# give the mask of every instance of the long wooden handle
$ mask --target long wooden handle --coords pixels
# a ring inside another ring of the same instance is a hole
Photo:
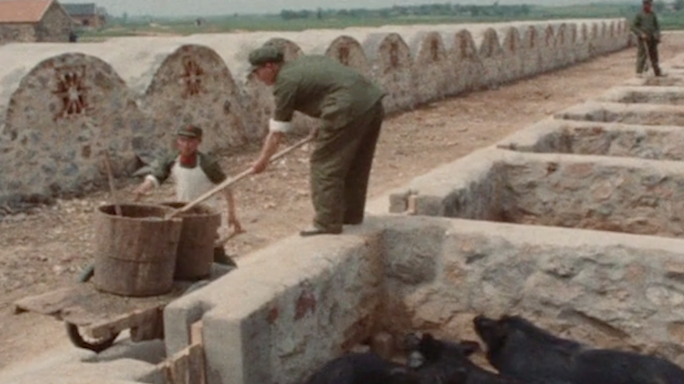
[[[118,205],[118,200],[116,196],[116,192],[114,182],[113,174],[111,166],[111,161],[107,150],[105,148],[104,153],[105,163],[107,171],[110,189],[111,195],[112,200],[115,207],[115,212],[117,216],[123,216],[121,208],[119,204]]]
[[[253,173],[252,170],[248,169],[234,177],[226,180],[212,189],[182,207],[171,212],[166,215],[165,219],[169,219],[192,208],[211,197],[217,193],[234,184]],[[269,162],[271,163],[279,159],[314,139],[309,136],[302,140],[274,155]]]

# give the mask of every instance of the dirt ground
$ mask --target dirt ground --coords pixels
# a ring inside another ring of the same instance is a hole
[[[632,48],[572,67],[487,91],[479,92],[434,103],[420,109],[391,117],[384,124],[371,177],[370,198],[379,196],[389,189],[397,187],[441,164],[452,161],[534,123],[548,115],[593,97],[634,76],[634,59],[636,50]],[[92,219],[94,210],[109,199],[105,193],[99,192],[77,200],[59,201],[55,206],[39,209],[29,215],[21,214],[6,218],[0,225],[0,326],[0,370],[22,363],[49,349],[69,344],[62,323],[51,318],[29,313],[17,315],[13,313],[12,302],[23,297],[49,291],[72,282],[80,270],[93,260],[93,246]],[[226,247],[229,252],[240,257],[285,237],[308,225],[313,214],[308,191],[308,147],[269,167],[266,173],[251,177],[235,187],[239,218],[247,232],[230,241]],[[251,148],[223,159],[223,164],[232,175],[248,168],[256,156],[257,148]],[[684,33],[666,36],[660,50],[662,62],[684,51]],[[147,201],[173,200],[172,186],[167,185],[148,197]],[[131,199],[130,193],[139,180],[120,180],[121,196]]]

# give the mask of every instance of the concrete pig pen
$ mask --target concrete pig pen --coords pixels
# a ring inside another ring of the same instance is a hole
[[[165,323],[173,338],[166,341],[169,354],[187,345],[187,325],[202,317],[209,383],[297,383],[326,361],[381,330],[397,337],[410,330],[430,331],[439,336],[475,339],[471,324],[473,317],[481,312],[495,317],[504,313],[519,313],[560,334],[591,343],[657,353],[675,360],[683,358],[684,325],[681,321],[683,313],[684,240],[620,234],[434,217],[381,217],[374,218],[341,236],[306,239],[294,237],[256,253],[231,275],[166,308]]]
[[[668,160],[679,161],[684,160],[684,131],[682,127],[672,126],[655,126],[633,125],[614,123],[601,123],[564,120],[546,119],[522,131],[516,133],[501,141],[497,144],[498,148],[535,153],[556,153],[632,157],[655,160]]]
[[[588,102],[574,106],[555,114],[555,118],[583,121],[606,122],[611,122],[629,124],[654,125],[669,125],[684,126],[684,108],[677,105],[635,104],[595,101],[588,101]]]
[[[417,214],[514,223],[587,229],[672,237],[680,237],[684,232],[680,219],[684,214],[684,204],[679,194],[684,184],[684,163],[646,160],[631,158],[580,155],[534,154],[488,149],[479,151],[414,180],[408,188],[418,193],[414,196]],[[391,211],[402,212],[407,203],[407,193],[393,193]]]
[[[684,87],[652,87],[642,86],[640,87],[615,87],[599,97],[598,100],[608,101],[631,104],[637,103],[654,104],[684,105]]]

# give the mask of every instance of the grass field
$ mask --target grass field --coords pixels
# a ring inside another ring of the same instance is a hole
[[[514,21],[556,19],[624,17],[631,19],[640,7],[630,4],[605,4],[598,3],[590,5],[562,6],[554,7],[529,6],[524,15],[519,12],[514,13],[503,7],[489,6],[480,7],[483,11],[476,16],[469,12],[463,12],[455,14],[440,14],[439,10],[432,10],[421,7],[405,7],[410,10],[399,13],[391,10],[379,11],[353,10],[352,12],[326,11],[319,18],[314,10],[306,17],[284,18],[281,14],[263,15],[233,15],[205,17],[202,26],[195,26],[195,18],[178,19],[144,18],[110,18],[108,26],[100,30],[86,30],[78,32],[82,39],[88,40],[114,36],[161,35],[165,34],[182,35],[201,33],[215,33],[249,31],[299,31],[307,29],[335,29],[358,26],[375,27],[385,25],[484,23]],[[658,13],[662,30],[684,29],[684,11],[665,11]]]

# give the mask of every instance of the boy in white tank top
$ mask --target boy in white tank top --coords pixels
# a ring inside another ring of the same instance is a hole
[[[134,192],[137,200],[154,187],[158,187],[171,176],[176,183],[176,201],[188,202],[195,199],[224,181],[227,177],[216,160],[208,155],[201,152],[197,149],[201,143],[203,131],[199,127],[192,125],[187,125],[178,132],[177,143],[178,152],[163,158],[142,183]],[[228,226],[233,228],[234,232],[242,232],[243,230],[235,212],[235,202],[231,188],[226,188],[223,193],[228,206],[227,217]],[[215,262],[223,264],[235,265],[233,261],[226,255],[222,245],[215,249]],[[203,202],[215,209],[220,210],[217,194]]]

